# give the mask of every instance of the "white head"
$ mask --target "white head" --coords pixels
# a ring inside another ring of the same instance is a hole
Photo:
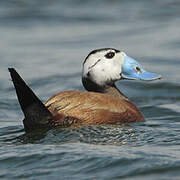
[[[103,49],[98,49],[91,52],[86,58],[83,64],[83,66],[82,79],[87,81],[88,80],[94,83],[99,86],[112,85],[116,81],[122,79],[130,79],[149,80],[153,80],[158,79],[162,76],[160,76],[156,74],[145,71],[139,63],[135,60],[127,56],[124,52],[111,48],[105,48]]]

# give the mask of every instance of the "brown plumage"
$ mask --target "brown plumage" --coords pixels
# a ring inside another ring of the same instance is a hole
[[[68,118],[72,119],[73,117],[75,120],[75,124],[85,125],[89,125],[112,124],[117,124],[133,122],[144,121],[144,119],[140,111],[125,97],[121,99],[113,97],[111,95],[100,93],[93,92],[73,91],[66,91],[55,95],[48,100],[45,105],[53,115],[55,118],[55,120],[51,120],[60,124],[64,123],[61,121],[68,121]]]

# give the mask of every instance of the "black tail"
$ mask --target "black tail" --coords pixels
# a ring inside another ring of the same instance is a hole
[[[16,90],[17,95],[19,102],[20,105],[25,117],[25,119],[23,120],[25,131],[30,131],[41,128],[45,128],[48,127],[49,121],[52,117],[52,115],[50,112],[40,100],[26,84],[24,81],[16,71],[14,68],[9,68],[9,70],[14,86]]]

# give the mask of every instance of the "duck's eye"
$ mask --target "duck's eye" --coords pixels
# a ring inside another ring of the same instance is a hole
[[[115,54],[114,52],[110,52],[106,54],[105,57],[109,59],[113,58]]]
[[[136,72],[141,73],[141,69],[137,66],[134,67],[134,68]]]

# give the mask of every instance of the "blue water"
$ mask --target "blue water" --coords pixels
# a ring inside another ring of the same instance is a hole
[[[149,180],[180,179],[180,77],[179,72],[180,50],[180,2],[176,0],[163,0],[150,1],[138,0],[134,1],[106,0],[66,0],[62,1],[34,0],[29,1],[1,0],[0,5],[0,122],[0,179],[83,179],[108,179]],[[95,48],[112,47],[122,50],[139,61],[148,70],[162,75],[163,79],[155,82],[121,81],[116,83],[125,95],[129,97],[144,114],[146,122],[129,124],[118,126],[93,126],[74,129],[59,129],[28,134],[24,132],[22,124],[23,115],[18,104],[16,96],[7,68],[14,66],[44,103],[53,94],[63,90],[77,89],[82,90],[81,77],[82,63],[89,52]]]

